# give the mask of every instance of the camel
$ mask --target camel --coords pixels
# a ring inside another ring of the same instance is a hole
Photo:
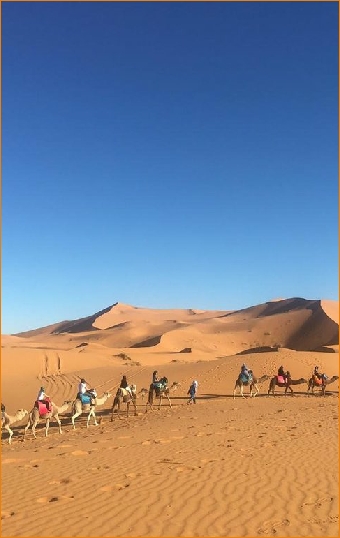
[[[141,397],[143,401],[146,394],[147,395],[149,392],[149,390],[145,388],[143,388],[139,391],[138,396],[142,396]]]
[[[72,402],[70,401],[64,401],[63,405],[58,407],[55,403],[51,402],[52,411],[48,413],[41,415],[38,408],[34,407],[29,414],[28,422],[24,430],[24,440],[26,435],[27,430],[31,427],[34,438],[36,438],[35,430],[38,423],[41,418],[46,420],[45,434],[46,438],[48,436],[49,424],[51,419],[55,419],[58,424],[59,428],[59,433],[62,434],[61,423],[59,418],[59,414],[65,413],[68,409]]]
[[[332,376],[332,377],[328,379],[324,379],[321,383],[316,380],[314,375],[309,379],[308,383],[308,387],[307,392],[311,391],[313,395],[314,391],[315,386],[316,387],[321,389],[321,395],[325,395],[326,390],[326,386],[327,386],[335,381],[339,379],[339,376]]]
[[[270,378],[268,375],[264,375],[259,378],[259,379],[255,377],[252,373],[252,377],[247,381],[243,381],[242,378],[241,373],[235,383],[235,387],[233,393],[233,397],[235,400],[237,387],[239,390],[239,392],[242,397],[245,397],[243,393],[243,387],[245,386],[249,386],[250,390],[250,397],[254,397],[259,393],[259,389],[258,385],[262,383]],[[253,389],[255,389],[255,393],[253,395]]]
[[[4,412],[2,417],[1,428],[4,428],[7,432],[8,430],[9,436],[8,443],[11,444],[12,437],[14,433],[10,427],[13,424],[22,420],[28,413],[28,411],[24,409],[20,409],[14,414],[16,415],[9,415],[5,412]]]
[[[74,430],[75,428],[75,419],[83,413],[83,412],[88,413],[87,422],[87,427],[89,427],[89,423],[91,416],[94,418],[95,424],[98,427],[98,423],[96,419],[95,410],[96,406],[103,405],[107,400],[107,399],[111,397],[111,392],[105,392],[101,398],[96,397],[94,405],[86,404],[82,404],[81,400],[77,399],[73,401],[72,406],[72,414],[71,419]]]
[[[129,408],[131,403],[133,404],[135,412],[134,415],[137,416],[136,401],[137,396],[136,392],[137,388],[136,385],[129,385],[130,391],[125,388],[119,387],[115,396],[112,407],[112,411],[111,422],[113,421],[113,418],[115,407],[117,407],[117,415],[120,420],[120,412],[121,402],[127,403],[127,419],[129,415]]]
[[[297,385],[305,383],[307,383],[307,379],[301,378],[296,380],[292,379],[289,372],[287,372],[287,382],[285,383],[278,382],[278,380],[277,376],[274,376],[270,381],[270,382],[268,390],[268,395],[272,392],[273,395],[275,395],[275,386],[286,388],[284,394],[286,395],[287,394],[287,390],[289,389],[292,395],[294,393],[291,387],[291,385]]]
[[[146,405],[146,413],[148,409],[148,406],[152,407],[153,405],[154,395],[159,398],[159,405],[158,409],[162,408],[161,407],[163,397],[166,397],[168,399],[170,408],[172,407],[170,397],[169,398],[170,392],[177,390],[179,383],[175,382],[174,381],[170,387],[167,386],[167,379],[168,378],[164,377],[159,380],[160,384],[161,382],[161,387],[155,387],[153,383],[150,386],[148,396],[148,401]]]

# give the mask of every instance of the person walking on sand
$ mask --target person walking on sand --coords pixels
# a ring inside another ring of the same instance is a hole
[[[198,384],[197,380],[194,380],[190,386],[187,394],[191,395],[187,403],[187,404],[191,404],[192,403],[196,404],[196,399]]]

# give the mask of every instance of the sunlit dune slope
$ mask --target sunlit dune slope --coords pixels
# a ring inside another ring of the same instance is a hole
[[[289,298],[291,299],[276,300],[236,311],[201,311],[189,309],[166,309],[160,310],[136,307],[117,303],[91,316],[72,321],[66,321],[16,335],[25,339],[26,345],[30,342],[43,341],[52,347],[72,349],[85,343],[98,344],[111,348],[155,348],[159,351],[179,352],[186,349],[229,354],[265,347],[282,347],[300,350],[314,350],[338,344],[338,301],[307,300],[302,298]]]

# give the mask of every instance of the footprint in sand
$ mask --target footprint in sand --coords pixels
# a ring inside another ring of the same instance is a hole
[[[15,512],[11,511],[1,511],[1,520],[4,519],[6,519],[15,515]]]
[[[63,478],[65,479],[57,480],[53,480],[48,483],[51,485],[66,485],[73,481],[69,478]]]
[[[179,472],[189,472],[201,468],[198,466],[182,466],[180,467],[176,467],[176,471]]]
[[[87,455],[90,453],[87,451],[78,450],[71,452],[72,455],[77,456],[82,456]]]
[[[37,502],[41,504],[48,503],[57,502],[61,500],[69,500],[74,499],[74,496],[72,495],[61,495],[59,496],[45,497],[41,497],[37,499]]]
[[[99,489],[99,491],[106,492],[110,492],[113,490],[118,490],[118,491],[126,488],[130,486],[130,483],[125,483],[127,484],[116,484],[104,486]]]
[[[264,523],[263,525],[258,531],[259,534],[267,534],[274,535],[277,533],[277,529],[284,526],[289,526],[291,522],[287,519],[283,519],[285,520],[271,522],[269,521]]]

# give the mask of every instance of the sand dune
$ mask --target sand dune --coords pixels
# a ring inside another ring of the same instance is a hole
[[[140,396],[137,401],[138,416],[109,421],[113,397],[96,410],[100,425],[87,428],[85,415],[77,419],[75,431],[71,427],[69,412],[62,416],[63,436],[59,435],[55,422],[51,423],[49,436],[45,439],[43,420],[37,429],[37,440],[29,432],[26,441],[22,442],[22,432],[27,419],[13,425],[13,443],[8,445],[6,432],[2,436],[2,536],[338,536],[338,380],[328,386],[326,397],[308,394],[305,382],[294,387],[295,396],[283,396],[283,389],[277,389],[277,396],[267,396],[268,381],[260,385],[260,394],[255,398],[231,397],[243,361],[258,375],[274,376],[281,364],[292,373],[293,379],[308,378],[316,364],[330,376],[339,374],[336,305],[328,302],[286,298],[237,311],[152,310],[117,304],[95,315],[18,335],[2,337],[2,399],[10,415],[20,408],[31,409],[41,383],[57,405],[75,397],[79,378],[83,377],[101,394],[105,391],[115,392],[124,373],[140,389],[149,386],[154,369],[181,385],[172,396],[172,409],[165,402],[160,410],[155,407],[146,413],[146,403]],[[199,380],[198,404],[187,406],[187,390],[193,378]],[[129,347],[149,340],[151,346]],[[157,335],[160,342],[151,343]]]

